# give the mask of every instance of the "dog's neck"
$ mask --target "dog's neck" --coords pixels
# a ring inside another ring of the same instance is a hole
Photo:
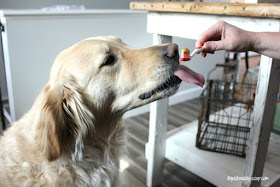
[[[103,114],[104,115],[94,115],[96,116],[95,123],[95,136],[103,140],[106,144],[110,145],[113,137],[115,136],[120,132],[118,132],[123,125],[122,120],[122,115]]]

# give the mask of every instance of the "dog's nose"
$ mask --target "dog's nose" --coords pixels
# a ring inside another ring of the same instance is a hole
[[[167,44],[164,54],[165,55],[170,58],[180,59],[179,58],[178,49],[178,45],[173,43],[168,45]]]

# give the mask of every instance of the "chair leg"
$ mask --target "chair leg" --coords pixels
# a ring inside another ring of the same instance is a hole
[[[249,65],[248,52],[245,52],[245,56],[246,70],[250,69],[249,68]]]

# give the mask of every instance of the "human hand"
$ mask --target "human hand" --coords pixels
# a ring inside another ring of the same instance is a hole
[[[226,50],[236,52],[242,52],[250,50],[252,48],[254,40],[252,38],[253,32],[249,32],[236,27],[227,23],[223,21],[219,21],[199,36],[195,46],[200,47],[204,46],[204,51],[200,53],[205,57],[207,53],[213,53],[218,50]]]

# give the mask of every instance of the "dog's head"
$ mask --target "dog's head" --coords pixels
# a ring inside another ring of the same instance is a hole
[[[110,37],[100,37],[90,38],[82,41],[65,50],[59,54],[52,68],[49,82],[45,89],[45,102],[42,114],[42,118],[40,127],[42,132],[47,128],[47,132],[56,135],[52,137],[41,135],[41,142],[47,141],[47,144],[39,144],[39,149],[46,150],[46,155],[49,160],[54,160],[60,156],[61,150],[61,144],[68,141],[71,136],[75,136],[76,148],[77,154],[83,147],[82,142],[88,132],[93,131],[97,122],[98,124],[114,120],[114,116],[122,116],[126,111],[174,94],[178,88],[182,77],[189,76],[189,81],[198,84],[204,83],[201,77],[195,73],[179,66],[178,48],[176,44],[161,45],[138,49],[129,47],[116,37],[108,36]]]

